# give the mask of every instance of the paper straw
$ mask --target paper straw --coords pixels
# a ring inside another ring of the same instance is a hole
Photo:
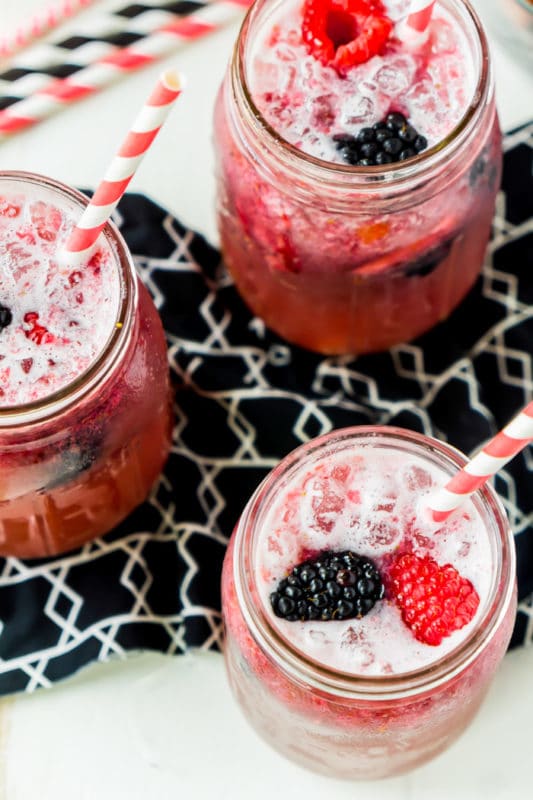
[[[397,27],[397,35],[403,41],[410,41],[419,42],[425,40],[436,0],[412,0],[406,17],[401,21]]]
[[[12,32],[0,37],[0,58],[8,58],[57,27],[80,11],[92,4],[96,0],[62,0],[62,2],[56,2],[38,11],[27,21],[20,25]]]
[[[251,4],[251,0],[219,0],[204,6],[194,13],[176,18],[144,36],[128,47],[117,47],[67,78],[51,79],[26,98],[0,111],[0,139],[28,128],[73,103],[97,92],[122,77],[174,52],[178,46],[197,40],[233,21]]]
[[[444,487],[436,492],[434,496],[430,497],[427,504],[433,521],[439,523],[445,521],[462,503],[524,448],[533,441],[533,400],[521,412],[457,473],[451,479]]]
[[[155,138],[183,87],[183,78],[175,71],[167,71],[161,75],[149,98],[137,117],[98,187],[65,245],[65,259],[71,264],[78,264],[86,260],[93,248],[99,235],[125,191],[138,166]]]

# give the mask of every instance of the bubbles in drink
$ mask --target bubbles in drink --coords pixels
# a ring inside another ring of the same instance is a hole
[[[260,110],[268,121],[287,141],[313,156],[330,161],[342,161],[343,157],[331,143],[331,137],[337,133],[356,134],[361,129],[384,119],[390,111],[401,110],[420,133],[433,143],[443,138],[458,122],[472,95],[474,87],[473,66],[465,56],[468,51],[468,44],[464,35],[442,6],[437,5],[433,13],[428,45],[423,47],[405,46],[393,32],[383,51],[363,63],[353,66],[340,76],[330,64],[324,64],[308,52],[302,37],[300,2],[280,4],[264,28],[265,33],[252,43],[248,73],[251,92]],[[391,0],[386,4],[391,20],[396,21],[405,15],[405,0]]]
[[[295,566],[309,559],[317,560],[321,553],[352,553],[371,560],[379,572],[387,593],[387,565],[392,557],[408,551],[422,557],[429,556],[441,565],[452,564],[462,576],[472,582],[483,602],[489,593],[491,553],[487,538],[480,535],[483,525],[474,506],[469,505],[464,514],[448,521],[438,532],[421,515],[420,504],[434,486],[443,484],[444,476],[431,461],[389,450],[381,451],[363,444],[348,451],[329,453],[323,461],[296,472],[288,486],[274,498],[262,523],[258,549],[259,573],[263,579],[260,588],[267,609],[270,594],[281,579],[289,574]],[[337,619],[334,612],[328,621],[289,621],[276,618],[272,621],[292,643],[313,659],[343,671],[367,675],[380,675],[418,668],[449,652],[468,631],[466,627],[450,635],[435,649],[416,639],[403,621],[398,608],[386,593],[367,613],[355,618]],[[331,590],[340,603],[353,602],[357,592],[366,590],[360,573],[353,583],[343,581]],[[327,582],[332,576],[325,575],[316,577]],[[312,589],[327,591],[325,584]]]
[[[61,260],[61,248],[79,212],[72,204],[68,210],[46,201],[11,193],[7,184],[0,200],[0,302],[11,310],[12,320],[0,333],[0,356],[2,363],[0,378],[0,405],[15,405],[35,401],[60,389],[84,372],[102,350],[111,333],[116,318],[120,294],[120,279],[113,261],[115,257],[104,243],[97,251],[94,262],[75,268]]]
[[[407,489],[411,492],[424,492],[430,489],[433,484],[433,478],[430,472],[426,469],[412,463],[411,465],[407,466],[403,472],[403,476]]]

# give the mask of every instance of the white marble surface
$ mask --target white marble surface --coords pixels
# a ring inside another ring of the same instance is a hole
[[[105,800],[242,799],[266,800],[281,793],[292,800],[326,797],[365,800],[514,800],[531,796],[530,749],[533,723],[533,652],[532,648],[507,655],[488,699],[473,725],[457,744],[431,764],[405,777],[374,784],[340,783],[308,774],[280,758],[258,739],[240,716],[226,685],[221,656],[203,653],[175,658],[147,654],[107,665],[96,665],[51,690],[0,700],[0,800]],[[117,84],[0,145],[0,169],[22,169],[45,173],[75,185],[94,187],[163,66],[176,66],[188,75],[188,88],[131,184],[131,190],[143,191],[215,242],[211,141],[211,113],[215,95],[237,31],[236,23],[198,43],[183,48],[171,57],[124,79]],[[503,127],[508,129],[533,116],[533,78],[493,41],[498,101]],[[45,0],[0,0],[0,31],[45,4]],[[125,2],[102,0],[71,24],[72,29],[104,8],[124,7]],[[483,16],[483,0],[474,3]]]

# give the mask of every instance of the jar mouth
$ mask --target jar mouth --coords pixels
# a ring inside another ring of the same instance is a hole
[[[263,3],[254,3],[245,16],[234,50],[232,62],[232,82],[234,95],[240,95],[247,112],[257,132],[265,131],[278,159],[294,164],[299,170],[325,180],[334,175],[336,181],[358,182],[358,188],[364,189],[365,185],[375,186],[376,183],[399,184],[431,171],[448,160],[452,152],[459,148],[476,128],[477,119],[484,109],[489,95],[493,90],[492,71],[488,43],[480,19],[468,0],[441,0],[455,16],[466,21],[478,50],[479,76],[469,104],[460,120],[448,134],[436,144],[405,162],[365,167],[326,161],[303,151],[284,139],[264,117],[254,101],[248,86],[246,63],[246,39],[252,25],[261,12]]]
[[[135,269],[128,247],[117,227],[109,220],[99,236],[104,236],[113,258],[113,263],[120,271],[120,293],[117,313],[110,335],[100,352],[86,369],[75,378],[56,391],[34,401],[13,405],[0,405],[0,428],[30,424],[50,417],[78,401],[109,375],[120,362],[125,352],[138,301],[138,292]],[[88,202],[88,197],[79,191],[47,176],[23,171],[11,171],[1,170],[0,175],[0,187],[3,182],[19,183],[22,189],[27,184],[48,189],[57,196],[73,202],[80,207],[80,214]]]
[[[503,505],[490,485],[485,483],[472,498],[489,530],[488,521],[492,524],[496,568],[482,614],[464,640],[442,656],[422,667],[396,674],[364,675],[337,670],[311,658],[289,642],[271,622],[259,594],[255,574],[254,540],[255,526],[259,529],[262,512],[277,482],[292,475],[302,464],[302,459],[311,458],[316,451],[343,443],[379,442],[398,447],[409,445],[420,455],[425,454],[451,475],[468,461],[459,450],[434,438],[396,427],[382,426],[358,426],[334,431],[301,446],[287,456],[262,482],[248,504],[237,527],[235,538],[234,583],[241,610],[252,634],[264,651],[296,680],[303,680],[320,690],[355,699],[391,699],[430,691],[464,670],[487,646],[499,628],[513,598],[516,570],[513,537]]]

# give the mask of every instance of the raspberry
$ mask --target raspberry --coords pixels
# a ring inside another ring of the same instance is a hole
[[[45,343],[52,343],[55,341],[55,337],[47,329],[38,322],[39,315],[35,312],[27,312],[24,317],[24,321],[29,327],[25,332],[26,337],[38,345]]]
[[[303,6],[302,37],[309,53],[322,63],[334,67],[340,76],[345,76],[351,67],[367,61],[373,56],[382,53],[393,28],[393,23],[386,15],[382,0],[305,0]]]
[[[6,198],[0,197],[0,216],[11,218],[19,216],[21,210],[21,206],[17,203],[12,202]]]
[[[413,633],[416,639],[426,644],[435,646],[440,644],[442,640],[471,621],[479,607],[479,596],[471,582],[461,576],[451,564],[439,566],[436,561],[428,556],[421,557],[411,553],[404,553],[396,558],[389,568],[387,585],[389,593],[395,600],[401,611],[403,620]]]

